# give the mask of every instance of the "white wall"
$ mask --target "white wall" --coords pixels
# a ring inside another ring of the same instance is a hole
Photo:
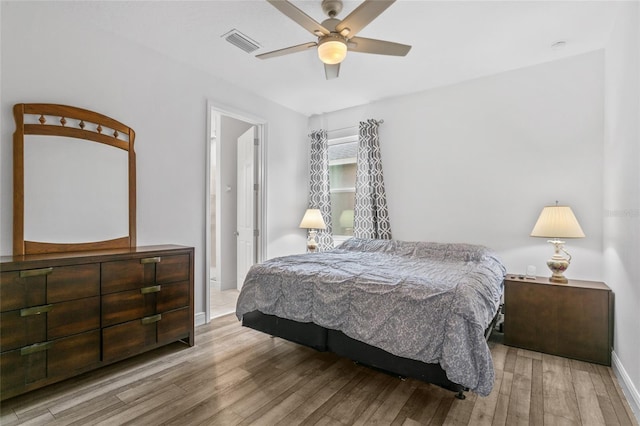
[[[603,130],[603,52],[599,51],[563,60],[508,72],[463,83],[391,99],[310,118],[310,128],[336,129],[356,125],[359,120],[368,118],[385,119],[380,128],[381,148],[392,230],[395,239],[480,243],[497,249],[510,273],[524,273],[528,265],[536,265],[538,275],[550,275],[545,263],[554,251],[546,240],[528,237],[543,206],[552,204],[557,200],[572,207],[588,238],[567,241],[567,248],[575,257],[566,275],[572,278],[602,280],[602,158]]]
[[[614,368],[620,377],[637,417],[640,417],[640,319],[640,106],[640,9],[637,2],[622,3],[614,29],[605,51],[605,133],[604,156],[604,272],[605,280],[615,293]]]
[[[298,246],[304,246],[304,234],[297,228],[300,213],[306,206],[307,158],[304,140],[307,130],[307,118],[155,52],[96,29],[89,23],[76,22],[71,14],[63,16],[55,13],[56,2],[1,2],[1,137],[0,152],[1,176],[0,191],[1,219],[0,254],[11,254],[12,248],[12,152],[11,143],[14,126],[11,108],[17,102],[46,102],[73,105],[106,114],[130,126],[136,131],[138,245],[174,243],[195,247],[196,313],[204,312],[204,282],[206,262],[204,258],[206,185],[207,99],[267,120],[267,257],[288,254]]]

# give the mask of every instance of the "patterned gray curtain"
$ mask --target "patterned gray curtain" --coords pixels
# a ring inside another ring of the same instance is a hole
[[[318,230],[316,240],[318,243],[318,250],[323,251],[333,249],[333,243],[331,213],[328,149],[327,130],[318,130],[311,133],[310,174],[310,181],[309,208],[316,208],[320,210],[326,226],[326,230]]]
[[[385,191],[378,133],[379,122],[370,119],[359,123],[359,135],[357,161],[355,205],[354,212],[354,237],[361,238],[384,239],[391,239],[391,230]]]

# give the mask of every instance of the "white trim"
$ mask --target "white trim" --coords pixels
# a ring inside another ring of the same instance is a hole
[[[329,161],[329,166],[343,165],[346,164],[356,164],[357,162],[357,158],[355,157],[351,157],[347,158],[339,159]]]
[[[195,314],[195,327],[197,327],[205,324],[210,321],[207,321],[207,315],[204,313],[206,312],[199,312]]]
[[[640,394],[631,380],[615,351],[612,351],[612,368],[617,377],[624,394],[637,420],[640,421]]]
[[[205,185],[205,281],[205,305],[204,320],[202,324],[210,322],[211,276],[211,255],[210,251],[211,241],[211,213],[210,198],[211,190],[210,186],[211,160],[211,126],[210,122],[212,111],[216,111],[216,137],[220,131],[220,116],[222,115],[252,124],[257,127],[256,133],[259,141],[257,149],[257,178],[258,184],[257,219],[256,225],[259,232],[257,239],[257,249],[256,262],[260,263],[266,258],[267,230],[266,226],[267,222],[267,189],[266,185],[267,179],[267,121],[261,118],[211,100],[207,99],[206,105],[207,125],[205,143],[205,166],[208,173]],[[219,162],[220,154],[220,143],[216,143],[216,156]],[[220,268],[217,268],[217,281],[220,282]],[[220,185],[221,179],[217,176],[215,185]],[[220,255],[221,249],[217,246],[216,254]],[[198,317],[199,313],[195,316],[197,321],[203,321]],[[216,210],[216,217],[220,217],[220,212]],[[217,194],[222,193],[218,187]],[[215,209],[219,209],[218,202]]]
[[[337,145],[341,144],[354,142],[358,142],[358,138],[359,136],[356,127],[356,131],[354,134],[342,137],[332,138],[328,138],[327,141],[328,145]]]
[[[355,193],[355,187],[346,187],[342,188],[334,188],[330,190],[330,193]]]

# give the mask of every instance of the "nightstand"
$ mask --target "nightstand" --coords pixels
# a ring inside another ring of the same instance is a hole
[[[613,341],[613,294],[610,288],[602,282],[571,280],[566,284],[552,283],[546,276],[529,279],[508,273],[505,278],[504,327],[504,343],[508,345],[580,360],[607,365],[611,365],[611,348]]]

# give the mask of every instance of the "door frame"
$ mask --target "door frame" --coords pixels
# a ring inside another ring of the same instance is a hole
[[[267,121],[262,118],[211,100],[207,100],[206,114],[205,161],[206,180],[205,185],[205,281],[205,318],[203,323],[209,323],[211,312],[211,205],[210,201],[212,164],[211,159],[211,118],[213,113],[217,113],[217,121],[215,127],[219,135],[220,129],[220,116],[225,116],[251,124],[256,127],[256,135],[258,142],[256,149],[256,161],[254,165],[256,169],[256,179],[258,184],[256,202],[256,226],[258,233],[256,244],[256,263],[262,262],[266,255],[266,223],[267,219],[266,198],[267,189],[266,184],[267,171],[266,164],[267,142]],[[215,169],[216,177],[216,217],[220,217],[220,193],[221,187],[220,168]],[[216,158],[220,159],[220,142],[216,143]],[[219,263],[220,250],[218,238],[216,252],[217,256],[216,263]]]

